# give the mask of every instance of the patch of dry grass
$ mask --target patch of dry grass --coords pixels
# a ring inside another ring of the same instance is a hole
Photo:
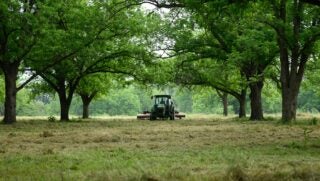
[[[132,117],[118,117],[98,118],[80,121],[76,120],[67,123],[49,122],[45,119],[35,119],[27,118],[19,119],[18,123],[13,125],[0,125],[0,180],[23,180],[27,178],[33,180],[136,180],[277,180],[320,180],[320,125],[308,125],[310,117],[299,120],[299,124],[283,125],[276,121],[268,121],[254,122],[232,118],[222,118],[215,115],[208,116],[200,115],[190,115],[187,119],[172,121],[158,121],[136,120]]]

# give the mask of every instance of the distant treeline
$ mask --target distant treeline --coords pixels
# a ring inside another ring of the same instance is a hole
[[[107,95],[104,95],[93,101],[89,111],[93,115],[134,115],[140,112],[148,110],[151,108],[152,102],[150,98],[151,92],[134,86],[115,90],[111,90]],[[176,107],[179,111],[189,113],[223,114],[223,106],[222,101],[217,92],[209,88],[189,89],[184,89],[174,88],[168,92],[172,91]],[[41,116],[60,115],[60,110],[58,96],[46,94],[39,95],[34,99],[28,89],[24,89],[18,96],[17,107],[17,112],[19,116]],[[302,89],[299,95],[298,108],[299,112],[305,112],[318,113],[320,110],[320,95],[315,92],[315,91]],[[263,105],[265,113],[281,113],[281,102],[278,90],[271,84],[263,91]],[[75,96],[72,102],[70,113],[73,115],[82,115],[82,103],[79,96]],[[228,110],[229,114],[237,114],[239,108],[238,101],[228,95]],[[164,91],[153,89],[154,94],[162,94],[169,91]],[[3,115],[3,104],[0,105],[0,114]],[[249,99],[246,103],[249,111]]]

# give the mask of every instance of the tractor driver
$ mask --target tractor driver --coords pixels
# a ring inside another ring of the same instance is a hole
[[[160,104],[165,104],[164,100],[165,99],[161,98]]]

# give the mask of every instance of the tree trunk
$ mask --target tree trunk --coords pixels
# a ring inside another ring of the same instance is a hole
[[[250,120],[262,120],[263,118],[262,100],[261,97],[263,85],[263,82],[261,81],[253,83],[252,83],[249,85],[250,89],[250,97],[251,113]]]
[[[311,34],[309,38],[310,41],[303,43],[300,39],[302,30],[307,27],[302,26],[302,19],[303,5],[301,1],[295,0],[293,2],[293,7],[291,8],[293,16],[292,15],[292,20],[288,23],[287,12],[287,0],[281,0],[279,8],[275,8],[275,14],[277,19],[281,21],[281,23],[287,24],[291,26],[293,34],[292,38],[293,42],[289,46],[287,43],[288,38],[287,34],[287,30],[282,25],[276,28],[278,46],[280,51],[281,73],[280,78],[281,82],[282,96],[282,120],[287,123],[292,121],[296,119],[297,99],[298,94],[305,70],[307,61],[308,61],[311,51],[310,51],[314,45],[314,44],[317,39],[313,39]],[[291,51],[291,55],[289,54]]]
[[[82,100],[83,106],[83,114],[82,118],[84,119],[88,119],[89,117],[89,106],[94,97],[97,95],[97,91],[93,92],[91,94],[85,93],[79,93],[80,96]]]
[[[282,88],[282,118],[283,122],[287,123],[292,121],[296,119],[296,115],[297,103],[298,92],[293,91],[288,88]]]
[[[240,108],[239,106],[239,118],[243,118],[246,117],[246,90],[244,89],[245,90],[241,90],[241,94],[239,98],[238,97],[239,104]]]
[[[89,117],[89,106],[91,101],[89,97],[90,96],[82,95],[84,94],[80,95],[82,100],[83,106],[83,113],[82,118],[84,119],[88,119]]]
[[[69,121],[69,111],[71,103],[72,102],[68,100],[66,95],[65,92],[59,91],[61,92],[58,92],[60,104],[60,121]]]
[[[60,121],[69,121],[69,111],[73,96],[75,90],[78,84],[80,79],[74,79],[67,82],[65,77],[61,76],[62,77],[53,76],[55,75],[50,75],[46,76],[45,74],[40,74],[40,75],[57,93],[59,97],[60,107]],[[56,82],[53,81],[49,78],[47,77],[52,76],[55,80],[56,78]],[[66,83],[68,83],[68,87],[66,87]]]
[[[219,91],[220,90],[216,90],[219,97],[221,98],[223,107],[223,114],[224,116],[228,116],[228,93]]]
[[[9,63],[11,64],[2,65],[1,67],[3,70],[5,78],[5,98],[4,117],[3,122],[6,124],[11,124],[16,122],[16,101],[17,89],[16,82],[18,74],[18,70],[19,64],[17,63]]]
[[[89,117],[89,104],[91,103],[84,103],[83,106],[83,114],[82,118],[84,119],[88,119]]]
[[[228,93],[223,93],[222,97],[223,107],[223,114],[224,116],[228,116]]]

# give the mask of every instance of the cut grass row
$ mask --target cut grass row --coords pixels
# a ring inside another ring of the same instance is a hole
[[[308,125],[308,119],[294,125],[282,125],[275,121],[252,122],[248,121],[205,116],[200,118],[195,117],[186,120],[168,121],[139,121],[131,119],[103,119],[79,121],[73,121],[69,123],[51,122],[43,120],[21,120],[15,125],[0,125],[0,180],[242,180],[320,180],[320,127],[316,125]]]

